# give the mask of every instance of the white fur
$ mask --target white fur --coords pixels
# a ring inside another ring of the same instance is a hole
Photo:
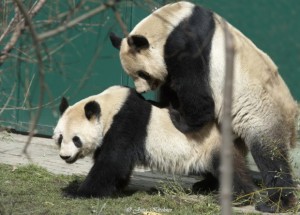
[[[135,87],[137,92],[141,93],[146,92],[152,90],[151,86],[149,85],[147,81],[141,78],[138,77],[134,79],[134,81]]]
[[[110,127],[113,120],[113,116],[119,111],[123,104],[127,96],[128,91],[125,91],[123,87],[118,86],[114,86],[104,91],[99,95],[91,96],[76,103],[68,108],[63,114],[61,118],[60,118],[54,131],[53,138],[57,143],[60,135],[64,136],[60,147],[60,156],[72,156],[66,161],[73,162],[79,158],[81,158],[94,152],[97,146],[101,145],[103,137],[107,131]],[[84,107],[86,103],[91,101],[96,101],[100,104],[101,110],[101,115],[100,120],[96,119],[88,120],[85,115],[84,111]],[[74,144],[72,140],[73,136],[78,136],[81,140],[83,144],[82,148],[77,148]]]
[[[101,124],[98,120],[94,120],[90,121],[86,119],[83,112],[72,112],[72,108],[71,106],[59,121],[57,126],[54,131],[54,139],[58,139],[61,134],[63,137],[60,148],[60,156],[69,156],[71,157],[67,160],[71,162],[79,157],[83,157],[91,153],[96,149],[98,141],[102,139],[103,137],[99,130],[103,130]],[[77,148],[74,144],[72,140],[74,136],[78,136],[84,144],[82,148]],[[77,118],[76,122],[71,119]],[[80,119],[80,123],[79,124],[78,119]],[[79,116],[75,116],[76,113]]]
[[[294,120],[297,114],[297,110],[296,103],[292,97],[287,87],[278,72],[276,66],[269,56],[255,46],[253,42],[246,37],[238,30],[228,23],[227,23],[229,31],[233,36],[235,52],[233,91],[233,107],[232,112],[235,117],[233,119],[233,129],[241,137],[246,139],[255,136],[261,136],[261,138],[270,139],[266,142],[274,142],[276,138],[282,142],[289,143],[294,146]],[[225,55],[224,34],[222,26],[223,19],[215,13],[214,16],[216,27],[212,42],[210,66],[210,83],[212,90],[215,103],[215,113],[220,122],[222,119],[223,91],[225,72]],[[282,137],[277,137],[276,132],[279,128]]]
[[[178,2],[180,3],[169,4],[160,8],[144,19],[130,32],[129,36],[136,35],[140,35],[144,36],[149,40],[150,48],[139,52],[142,54],[137,54],[127,45],[127,38],[123,39],[120,50],[120,57],[123,68],[133,79],[137,92],[141,93],[150,90],[154,90],[153,86],[149,86],[149,83],[138,76],[137,72],[141,70],[151,73],[151,76],[163,83],[167,75],[167,69],[164,60],[164,51],[163,47],[166,42],[167,37],[170,33],[184,18],[189,16],[192,12],[194,5],[188,2]],[[143,26],[147,26],[147,28],[141,27]]]
[[[219,153],[220,143],[220,133],[215,124],[210,124],[205,127],[198,133],[186,135],[178,131],[173,125],[170,119],[169,114],[167,109],[160,109],[153,106],[150,122],[148,126],[148,135],[146,141],[146,148],[149,158],[149,165],[151,168],[170,173],[187,174],[191,172],[208,171],[213,170],[211,165],[213,152]]]

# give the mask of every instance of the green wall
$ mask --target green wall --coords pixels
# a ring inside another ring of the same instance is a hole
[[[59,116],[57,107],[62,96],[66,96],[71,104],[87,96],[98,93],[112,85],[120,84],[133,86],[132,81],[123,72],[120,64],[117,50],[111,47],[108,34],[111,30],[122,36],[122,32],[111,11],[107,11],[94,17],[58,36],[46,41],[43,47],[52,55],[45,55],[46,87],[44,105],[37,129],[38,133],[50,135]],[[251,39],[256,45],[270,55],[278,66],[280,72],[296,99],[300,102],[300,28],[297,22],[300,18],[300,4],[294,0],[266,0],[262,1],[256,0],[205,0],[194,1],[219,13]],[[0,69],[0,87],[1,91],[0,100],[0,107],[6,107],[0,115],[0,125],[7,126],[23,131],[27,131],[31,118],[36,112],[40,90],[36,62],[27,60],[29,57],[22,52],[15,51],[14,54],[20,56],[23,60],[10,59]],[[134,1],[139,5],[135,5],[130,1],[123,0],[119,8],[129,30],[140,20],[161,4],[168,1]],[[64,11],[69,6],[61,0],[59,6],[55,5],[58,1],[50,1],[49,5],[34,20],[39,21],[53,17],[58,10]],[[27,34],[23,35],[19,44],[20,49],[27,50],[31,54],[30,59],[34,59],[31,37]],[[154,93],[149,93],[146,97],[154,97]],[[91,3],[92,8],[99,3]]]

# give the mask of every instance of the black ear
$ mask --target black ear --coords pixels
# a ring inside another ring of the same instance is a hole
[[[67,99],[64,97],[62,97],[61,102],[59,106],[59,109],[61,116],[69,106]]]
[[[129,46],[137,51],[140,51],[142,49],[148,49],[149,47],[150,46],[148,41],[147,38],[141,35],[132,35],[127,38],[127,42]]]
[[[121,44],[122,40],[122,38],[118,37],[115,33],[111,32],[109,36],[112,44],[116,49],[120,49]]]
[[[84,108],[86,117],[89,121],[92,117],[98,117],[100,116],[101,108],[100,110],[100,105],[95,101],[91,101],[87,103]]]

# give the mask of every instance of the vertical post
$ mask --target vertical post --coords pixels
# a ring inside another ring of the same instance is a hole
[[[228,215],[232,214],[232,209],[231,205],[232,199],[232,185],[233,161],[232,156],[233,149],[232,126],[232,117],[231,113],[232,105],[233,81],[234,59],[234,41],[233,37],[229,31],[227,22],[223,20],[223,25],[225,45],[225,70],[224,93],[223,113],[222,118],[222,136],[221,159],[221,165],[220,169],[221,175],[221,215]]]

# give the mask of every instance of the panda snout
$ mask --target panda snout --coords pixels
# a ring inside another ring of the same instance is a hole
[[[66,156],[60,155],[60,156],[63,160],[67,160],[71,158],[71,156]]]

